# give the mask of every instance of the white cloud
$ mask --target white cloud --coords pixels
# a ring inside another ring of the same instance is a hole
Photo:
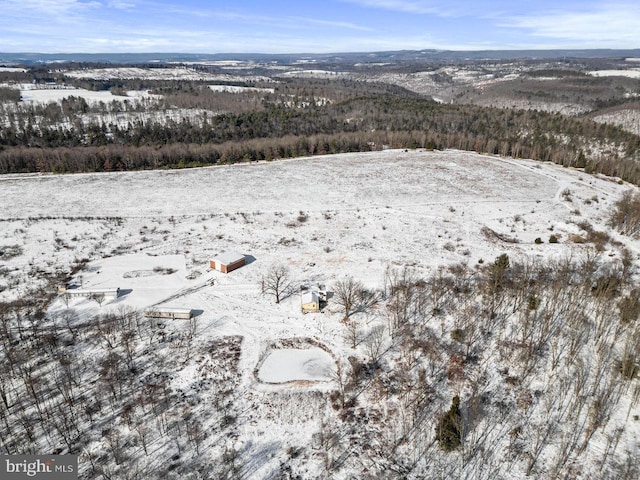
[[[42,15],[65,13],[71,13],[84,10],[101,7],[101,3],[93,0],[88,1],[72,0],[5,0],[0,7],[0,11],[7,9],[8,11],[34,10]]]
[[[455,18],[468,16],[485,17],[491,17],[513,6],[513,0],[491,0],[491,2],[474,2],[467,0],[339,0],[346,3],[366,8],[392,11],[392,12]]]
[[[0,3],[0,28],[7,28],[13,25],[27,26],[31,25],[47,31],[56,26],[84,23],[89,15],[102,7],[102,3],[95,1],[63,0],[5,0]]]
[[[513,17],[509,22],[504,22],[501,26],[528,30],[531,35],[552,39],[570,40],[577,42],[584,42],[589,45],[600,44],[614,45],[619,47],[636,48],[640,46],[640,6],[635,4],[617,4],[581,12],[569,11],[552,11],[541,15]]]
[[[135,4],[119,0],[109,0],[107,4],[109,7],[122,10],[126,10],[131,9],[136,7],[136,5]]]
[[[361,31],[372,31],[372,28],[366,27],[353,22],[334,20],[328,20],[298,16],[281,16],[257,15],[246,12],[239,13],[229,10],[207,9],[193,9],[178,5],[163,6],[164,11],[169,14],[186,18],[210,18],[219,20],[229,23],[233,22],[238,25],[249,25],[261,27],[289,29],[299,30],[316,26]]]
[[[320,26],[336,28],[352,30],[367,31],[371,31],[374,29],[367,27],[361,26],[350,22],[332,21],[315,19],[300,17],[288,17],[286,18],[294,22],[299,22],[303,25],[316,25]]]
[[[414,1],[402,0],[341,0],[347,3],[355,4],[363,7],[381,9],[407,13],[422,14],[451,15],[451,9],[447,8],[446,3],[434,1],[422,1],[418,0]]]

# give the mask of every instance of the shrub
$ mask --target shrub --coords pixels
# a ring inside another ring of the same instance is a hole
[[[640,236],[640,193],[629,190],[623,194],[621,199],[615,204],[615,208],[610,218],[610,225],[617,229],[620,233],[634,237]]]
[[[588,239],[589,241],[594,243],[598,251],[603,251],[606,245],[611,239],[608,233],[603,231],[593,230],[589,232]]]
[[[568,202],[572,202],[572,193],[570,189],[568,187],[561,192],[561,196]]]
[[[465,336],[465,331],[462,329],[456,328],[451,331],[451,338],[456,341],[461,343],[464,342]]]
[[[461,445],[462,437],[462,424],[463,418],[459,407],[460,401],[459,396],[453,397],[451,406],[448,412],[439,418],[436,427],[436,437],[441,449],[448,452],[453,451]]]
[[[153,268],[153,272],[164,275],[170,275],[178,271],[176,269],[163,267],[158,266]]]
[[[576,224],[578,227],[587,232],[591,232],[593,229],[592,225],[586,220],[584,220]]]
[[[570,234],[569,237],[569,241],[573,243],[579,244],[583,244],[586,243],[587,239],[583,236],[576,234]]]
[[[622,323],[626,325],[636,323],[640,317],[640,289],[634,289],[630,294],[619,301],[618,305],[620,312],[620,319]]]
[[[535,244],[542,244],[543,242],[541,238],[539,237],[537,237],[534,241]]]
[[[297,220],[299,223],[303,223],[307,222],[308,218],[308,214],[302,211],[300,211],[298,217],[297,216]]]
[[[22,255],[23,251],[22,247],[18,245],[12,245],[8,246],[0,246],[0,259],[6,260]]]
[[[558,243],[558,239],[557,236],[552,234],[549,238],[549,243],[554,243],[552,244]]]
[[[630,354],[626,354],[620,362],[619,369],[621,375],[625,378],[630,380],[636,378],[636,377],[640,371],[640,368],[637,363],[635,356]]]

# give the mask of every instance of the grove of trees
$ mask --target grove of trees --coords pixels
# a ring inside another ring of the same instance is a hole
[[[370,150],[384,147],[445,149],[451,148],[546,161],[620,177],[632,183],[640,183],[639,153],[640,137],[612,125],[597,123],[592,120],[533,110],[500,109],[473,105],[440,104],[395,86],[343,80],[281,83],[275,87],[275,93],[224,94],[224,103],[213,105],[210,100],[223,101],[207,89],[206,84],[190,83],[178,87],[178,82],[157,84],[155,88],[165,99],[89,106],[83,99],[71,98],[59,104],[24,105],[11,98],[0,107],[0,118],[6,124],[0,131],[0,173],[45,171],[62,173],[69,172],[173,168]],[[88,113],[166,111],[176,107],[205,109],[209,114],[200,121],[133,121],[126,125],[95,121],[80,121]]]

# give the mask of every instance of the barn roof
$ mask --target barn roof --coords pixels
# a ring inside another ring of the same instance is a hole
[[[230,252],[225,252],[213,258],[212,260],[217,263],[221,264],[228,265],[244,260],[244,255],[234,251],[228,251]]]

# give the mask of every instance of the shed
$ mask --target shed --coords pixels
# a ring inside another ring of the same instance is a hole
[[[301,300],[301,308],[303,313],[316,313],[320,311],[320,300],[318,295],[316,292],[310,291],[311,292],[306,292],[302,295]]]
[[[64,294],[67,298],[80,297],[92,298],[98,296],[111,297],[118,298],[120,295],[120,288],[82,289],[73,289],[59,288],[59,293]]]
[[[214,269],[223,273],[228,273],[232,271],[245,265],[246,260],[244,255],[236,252],[226,252],[210,260],[210,267]]]
[[[156,307],[154,308],[149,308],[144,311],[144,316],[147,318],[176,319],[189,319],[193,317],[193,309],[180,308]]]

